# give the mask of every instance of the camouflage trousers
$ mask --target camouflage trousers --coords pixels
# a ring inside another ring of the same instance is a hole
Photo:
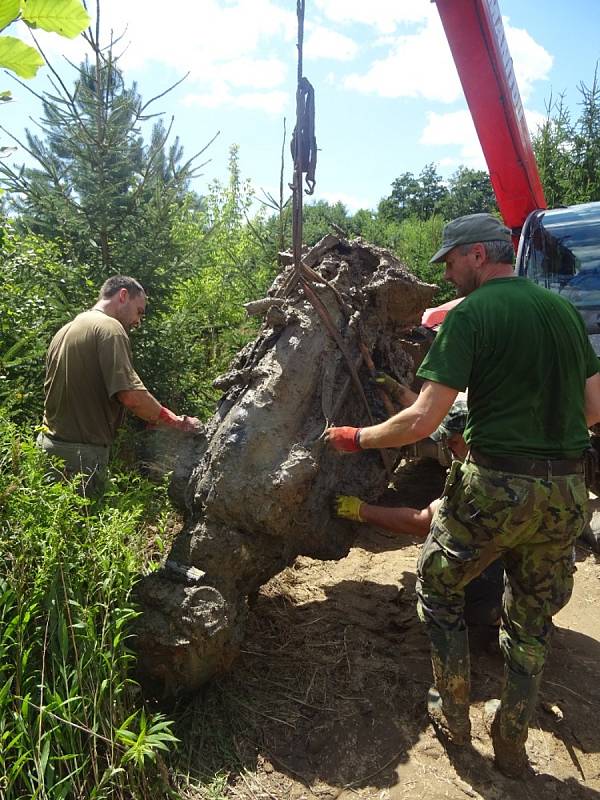
[[[419,558],[417,589],[419,618],[426,624],[432,647],[432,661],[436,685],[450,713],[454,704],[458,714],[469,702],[469,659],[467,633],[464,618],[464,590],[466,585],[496,559],[502,558],[505,570],[500,639],[508,676],[525,688],[537,686],[549,647],[553,616],[567,603],[572,593],[574,568],[573,545],[586,520],[587,492],[583,475],[555,476],[550,480],[489,469],[474,464],[467,459],[465,463],[456,462],[452,465],[446,483],[444,495]]]

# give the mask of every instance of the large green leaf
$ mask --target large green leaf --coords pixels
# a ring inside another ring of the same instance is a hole
[[[22,17],[31,27],[38,28],[51,32],[55,32],[68,38],[74,38],[84,30],[90,23],[90,18],[87,12],[79,0],[27,0],[22,9]]]
[[[0,0],[0,30],[7,26],[7,25],[18,17],[20,12],[20,0]]]
[[[0,36],[0,66],[12,71],[22,78],[30,78],[35,76],[39,67],[44,65],[44,61],[36,49],[11,36]]]

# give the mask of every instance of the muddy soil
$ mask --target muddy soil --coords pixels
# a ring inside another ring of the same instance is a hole
[[[229,674],[207,686],[181,714],[180,729],[185,766],[192,779],[206,773],[207,763],[222,776],[221,794],[207,794],[189,786],[189,798],[214,797],[283,800],[356,800],[360,798],[378,800],[463,798],[600,800],[600,564],[596,555],[578,546],[575,593],[569,605],[555,618],[556,630],[527,747],[534,772],[523,783],[507,779],[493,768],[491,742],[483,724],[483,702],[499,694],[503,663],[495,635],[486,630],[471,630],[473,746],[461,748],[443,746],[426,719],[424,697],[431,680],[428,643],[415,610],[415,567],[419,546],[407,537],[392,537],[358,524],[356,540],[347,557],[339,561],[322,561],[303,556],[261,588],[251,611],[241,656]],[[420,507],[438,494],[443,475],[429,464],[416,463],[400,483],[396,503]]]

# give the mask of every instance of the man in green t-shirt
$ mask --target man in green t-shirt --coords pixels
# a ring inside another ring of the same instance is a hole
[[[344,451],[403,446],[432,434],[447,413],[458,392],[468,388],[468,413],[465,438],[470,450],[464,463],[454,462],[418,563],[418,611],[431,639],[434,685],[428,694],[428,711],[433,724],[457,745],[470,740],[469,700],[470,674],[467,632],[463,614],[465,586],[495,560],[502,557],[506,574],[500,640],[505,662],[505,683],[500,701],[485,704],[498,768],[512,776],[522,776],[527,766],[525,743],[549,643],[553,615],[568,602],[573,586],[572,547],[585,522],[587,495],[583,472],[583,455],[589,443],[588,426],[600,420],[600,378],[597,361],[577,311],[565,299],[513,274],[511,231],[489,213],[461,217],[445,225],[442,246],[431,262],[446,262],[445,276],[465,299],[450,311],[417,374],[425,381],[415,403],[383,423],[366,428],[331,427],[326,435],[333,448]]]
[[[92,495],[99,491],[109,455],[109,449],[127,409],[143,420],[193,434],[202,431],[202,425],[196,418],[176,415],[160,404],[147,390],[133,367],[129,330],[139,325],[145,312],[146,294],[139,282],[128,276],[113,276],[103,284],[97,302],[91,310],[83,312],[60,329],[52,340],[46,357],[45,402],[42,434],[38,437],[38,445],[49,454],[63,460],[66,475],[82,474],[85,494]]]

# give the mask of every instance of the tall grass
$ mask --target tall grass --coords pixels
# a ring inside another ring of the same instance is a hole
[[[167,797],[171,792],[162,756],[176,740],[167,719],[144,709],[138,687],[130,678],[133,659],[127,627],[137,613],[129,598],[136,575],[153,561],[165,530],[165,491],[138,478],[119,476],[112,479],[105,498],[96,507],[79,497],[70,485],[47,483],[44,477],[44,457],[0,412],[0,797],[6,800],[40,800]]]

